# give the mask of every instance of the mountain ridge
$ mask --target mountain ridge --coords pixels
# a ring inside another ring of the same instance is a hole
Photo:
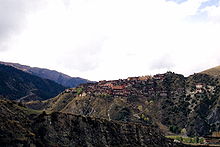
[[[62,73],[55,70],[46,69],[46,68],[33,67],[25,65],[20,65],[22,64],[16,63],[4,62],[0,61],[0,64],[8,65],[28,73],[42,78],[51,80],[57,82],[57,83],[62,85],[66,87],[75,87],[79,85],[80,84],[92,82],[92,81],[78,77],[72,77],[68,75]]]
[[[200,73],[207,74],[213,76],[220,76],[220,66],[217,66],[203,71]]]
[[[219,115],[220,109],[220,80],[218,77],[200,73],[191,75],[187,77],[172,72],[168,72],[163,74],[157,74],[153,76],[132,77],[125,79],[106,81],[100,81],[96,83],[90,83],[82,84],[74,88],[68,88],[63,91],[54,98],[45,100],[41,99],[36,99],[25,101],[18,103],[4,99],[0,100],[0,124],[5,127],[0,127],[0,143],[8,146],[17,144],[33,146],[66,146],[70,145],[77,146],[146,146],[150,145],[155,146],[188,146],[181,144],[175,143],[171,140],[164,138],[163,133],[167,135],[173,135],[194,136],[198,137],[210,135],[213,132],[220,132],[220,119]],[[34,89],[31,86],[35,85],[35,81],[43,80],[44,82],[55,83],[55,82],[34,76],[10,66],[0,65],[0,94],[3,87],[11,88],[17,95],[22,91]],[[46,84],[42,90],[47,87],[55,87]],[[16,84],[23,88],[16,90]],[[29,82],[23,86],[21,82]],[[8,98],[3,94],[1,98]],[[29,108],[24,107],[25,103]],[[34,108],[35,110],[29,109]]]
[[[39,100],[44,100],[55,96],[66,89],[67,88],[55,82],[48,79],[43,79],[39,77],[17,69],[11,66],[0,64],[0,98],[5,98],[22,101]]]

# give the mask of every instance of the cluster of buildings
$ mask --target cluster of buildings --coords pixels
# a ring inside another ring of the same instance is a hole
[[[159,97],[157,96],[163,97],[167,97],[169,92],[172,95],[179,95],[180,93],[184,93],[185,91],[184,87],[180,87],[172,90],[173,91],[167,91],[166,87],[162,85],[163,82],[165,78],[166,74],[156,74],[158,75],[150,76],[130,77],[126,79],[113,80],[109,81],[104,80],[96,83],[90,83],[81,85],[82,89],[83,87],[83,92],[87,95],[95,96],[100,95],[120,96],[127,97],[132,95],[135,96],[135,95],[142,96],[140,95],[147,97]],[[196,85],[196,91],[197,93],[201,93],[204,88],[204,85],[200,83]],[[68,92],[76,93],[75,87],[70,89],[68,89],[64,92],[70,93]]]
[[[213,86],[208,85],[201,83],[197,83],[195,86],[196,90],[195,88],[195,93],[203,93],[205,91],[209,91],[207,92],[213,93],[215,91],[215,87]]]
[[[84,85],[83,87],[85,92],[90,95],[100,95],[105,94],[113,96],[122,96],[139,95],[149,96],[157,94],[163,97],[166,97],[167,95],[167,91],[162,89],[158,89],[155,83],[158,81],[163,81],[165,77],[165,74],[157,74],[159,75],[151,76],[150,76],[130,77],[126,79],[115,80],[109,81],[104,80],[97,83],[89,84]]]
[[[196,93],[202,93],[203,87],[204,89],[204,84],[199,83],[197,84],[196,85]]]

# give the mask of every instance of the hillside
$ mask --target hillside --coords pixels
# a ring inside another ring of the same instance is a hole
[[[5,146],[9,147],[16,146],[33,146],[31,147],[40,146],[44,147],[65,146],[78,146],[101,147],[124,147],[135,146],[142,147],[147,146],[180,147],[184,147],[189,146],[178,143],[175,143],[170,139],[165,138],[161,133],[157,127],[149,125],[147,127],[137,123],[127,123],[115,121],[109,121],[105,119],[100,119],[89,117],[85,117],[77,115],[55,112],[48,114],[44,112],[36,111],[29,109],[17,103],[7,100],[0,100],[0,142],[1,146]]]
[[[28,73],[42,78],[51,80],[64,86],[65,87],[75,87],[81,84],[86,83],[93,82],[82,78],[76,77],[71,77],[67,75],[57,71],[53,70],[46,69],[44,68],[32,67],[24,65],[22,65],[17,63],[1,62],[0,60],[0,64],[2,64],[14,67],[18,69]]]
[[[53,111],[57,111],[88,116],[108,119],[109,120],[117,120],[127,122],[139,122],[145,125],[149,124],[158,125],[167,135],[178,134],[192,136],[204,136],[216,131],[220,131],[219,125],[220,119],[219,115],[220,109],[220,88],[219,79],[205,74],[195,74],[188,77],[187,78],[182,75],[169,72],[153,76],[139,77],[135,77],[121,80],[109,81],[101,81],[97,83],[81,85],[80,87],[68,89],[66,90],[56,97],[47,101],[41,102],[33,102],[26,104],[30,107],[37,109],[45,109],[50,112]]]
[[[50,80],[44,79],[41,78],[22,71],[17,69],[13,67],[0,64],[0,98],[5,98],[9,99],[25,101],[36,100],[44,100],[55,96],[61,92],[66,88]]]
[[[220,66],[215,66],[217,67],[211,68],[206,70],[201,72],[201,73],[206,74],[213,76],[220,76]]]

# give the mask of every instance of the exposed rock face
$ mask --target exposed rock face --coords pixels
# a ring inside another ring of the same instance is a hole
[[[42,78],[51,80],[55,82],[64,86],[65,87],[75,87],[79,85],[80,84],[86,83],[90,83],[91,81],[78,77],[71,77],[67,75],[60,72],[58,72],[54,70],[45,69],[45,68],[32,67],[24,65],[23,65],[16,63],[0,62],[0,64],[8,65],[16,68],[23,71],[28,73]]]
[[[35,135],[32,131],[31,129],[31,125],[32,121],[30,120],[34,117],[38,117],[36,116],[39,115],[37,111],[33,111],[22,106],[12,101],[6,100],[2,100],[1,98],[0,103],[0,145],[4,147],[5,146],[15,146],[30,145],[34,143],[35,139]]]
[[[34,124],[34,129],[38,131],[39,136],[36,136],[42,140],[42,144],[50,145],[65,146],[82,146],[95,147],[99,146],[102,147],[107,146],[105,147],[112,146],[159,146],[174,146],[174,143],[170,140],[164,138],[158,130],[158,129],[151,126],[144,126],[140,124],[129,123],[115,122],[109,121],[102,119],[97,119],[88,117],[84,117],[75,115],[60,113],[53,113],[50,115],[44,116],[38,118]],[[56,143],[58,144],[51,144]]]
[[[6,100],[0,100],[0,126],[0,142],[1,146],[5,146],[9,147],[14,146],[33,146],[31,147],[39,146],[46,147],[63,146],[67,146],[94,147],[128,147],[133,146],[142,147],[174,147],[172,146],[184,147],[188,145],[179,144],[175,143],[171,140],[164,137],[161,133],[158,128],[150,125],[148,126],[143,126],[142,124],[134,123],[129,123],[114,121],[109,121],[104,119],[100,119],[70,114],[55,112],[48,114],[44,112],[40,114],[39,112],[28,109],[20,105],[20,107],[17,103]]]
[[[44,100],[55,96],[61,92],[66,88],[61,85],[54,82],[50,80],[44,79],[41,78],[22,71],[17,69],[13,67],[0,64],[0,98],[5,98],[9,99],[25,101],[36,100]]]
[[[169,72],[164,74],[156,75],[152,77],[138,77],[121,80],[111,81],[103,81],[93,84],[86,84],[74,89],[69,89],[54,98],[44,102],[43,108],[49,111],[58,111],[95,117],[103,118],[111,120],[119,120],[127,122],[140,122],[144,124],[158,124],[165,133],[169,134],[171,133],[180,134],[186,131],[187,135],[192,136],[203,136],[209,134],[214,131],[219,131],[220,121],[218,113],[219,113],[220,97],[220,86],[218,78],[203,74],[195,74],[186,78],[182,75]]]

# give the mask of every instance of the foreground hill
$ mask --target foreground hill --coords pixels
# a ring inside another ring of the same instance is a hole
[[[58,111],[94,117],[104,118],[110,120],[118,120],[128,122],[139,122],[143,124],[156,124],[168,135],[172,133],[177,134],[193,136],[204,136],[216,131],[220,131],[220,119],[219,115],[220,109],[220,88],[219,79],[205,74],[195,74],[188,77],[187,78],[182,75],[169,72],[164,74],[159,74],[152,77],[151,76],[130,78],[122,80],[108,81],[101,81],[97,83],[81,85],[80,87],[68,89],[56,97],[47,101],[41,102],[33,102],[26,104],[30,107],[37,109],[45,109],[48,111]]]
[[[33,146],[31,147],[40,146],[44,147],[65,146],[72,146],[105,147],[126,147],[135,146],[139,147],[143,146],[166,147],[184,147],[188,145],[186,145],[175,143],[170,139],[165,138],[158,129],[157,127],[151,125],[145,126],[141,124],[137,123],[129,123],[114,121],[109,121],[105,119],[100,119],[89,117],[85,117],[77,115],[55,112],[48,114],[37,111],[32,110],[25,107],[17,103],[7,100],[0,100],[0,142],[1,146],[5,146],[9,147],[16,146]]]
[[[92,81],[90,81],[82,78],[76,77],[71,77],[67,75],[60,72],[54,71],[56,70],[51,70],[43,68],[33,67],[28,66],[19,64],[18,63],[0,62],[0,64],[11,66],[28,73],[42,78],[51,80],[64,86],[65,87],[75,87],[79,85],[84,83],[88,83]]]
[[[220,76],[220,66],[215,66],[217,67],[211,68],[206,70],[201,72],[201,73],[206,74],[213,76]]]
[[[54,82],[50,80],[44,79],[41,78],[22,71],[17,69],[13,67],[0,64],[0,98],[5,98],[9,99],[25,101],[34,100],[44,100],[55,96],[64,90],[67,87],[65,87]]]

